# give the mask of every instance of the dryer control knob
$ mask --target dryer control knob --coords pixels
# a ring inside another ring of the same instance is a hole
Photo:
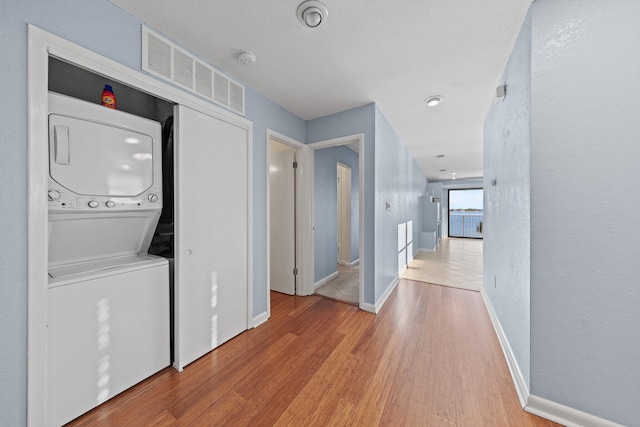
[[[96,200],[92,200],[88,202],[88,206],[91,208],[96,208],[100,205],[99,204]]]
[[[152,193],[148,195],[148,199],[150,202],[154,202],[158,201],[158,195],[154,193]]]
[[[55,190],[52,190],[48,192],[48,200],[51,201],[56,201],[60,199],[61,197],[61,195],[59,191]]]
[[[106,206],[109,208],[111,208],[115,207],[115,202],[111,200],[110,200],[106,202]]]

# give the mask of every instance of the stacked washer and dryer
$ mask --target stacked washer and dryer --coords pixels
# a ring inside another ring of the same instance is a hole
[[[49,283],[47,295],[47,422],[54,427],[66,423],[170,364],[169,275],[167,259],[147,254],[162,208],[161,126],[157,122],[66,96],[49,92],[49,183],[48,202]]]

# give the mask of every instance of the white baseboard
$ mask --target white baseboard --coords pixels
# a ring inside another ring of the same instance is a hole
[[[481,295],[500,343],[512,377],[521,406],[523,409],[527,404],[529,393],[529,389],[524,378],[510,346],[488,296],[482,288],[481,291]]]
[[[374,313],[378,313],[390,295],[397,286],[399,282],[400,278],[399,277],[395,277],[394,279],[383,294],[381,296],[375,304],[374,309]]]
[[[314,284],[314,291],[323,285],[337,277],[338,277],[339,273],[338,271],[337,271],[333,273],[320,280]]]
[[[267,312],[266,311],[254,317],[253,318],[253,328],[257,327],[268,320],[269,316]]]
[[[361,310],[376,314],[375,305],[367,303],[362,303],[359,307]]]
[[[492,322],[500,343],[512,377],[521,405],[525,411],[568,427],[623,427],[621,425],[578,410],[531,394],[519,368],[512,350],[506,337],[488,296],[482,288],[481,294],[489,315]]]
[[[357,259],[351,262],[343,261],[340,262],[340,264],[346,267],[352,267],[359,264],[359,259]]]
[[[555,402],[530,394],[524,410],[533,414],[558,423],[568,427],[624,427],[621,425],[613,422]]]

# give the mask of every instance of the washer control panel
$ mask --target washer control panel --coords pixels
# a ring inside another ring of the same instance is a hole
[[[48,208],[50,212],[79,211],[112,211],[125,210],[129,211],[134,210],[147,210],[151,209],[158,210],[162,208],[162,194],[161,189],[152,188],[137,196],[131,197],[95,196],[91,196],[79,195],[59,187],[54,188],[50,188],[48,192]]]

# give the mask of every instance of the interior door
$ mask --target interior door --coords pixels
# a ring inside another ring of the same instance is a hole
[[[295,173],[293,166],[295,159],[295,149],[275,141],[270,141],[269,163],[270,245],[270,289],[294,296],[295,290],[295,277],[294,273],[295,263]]]
[[[337,167],[338,179],[337,203],[338,209],[338,263],[345,265],[351,263],[351,168],[338,163]]]
[[[175,111],[176,153],[176,180],[175,215],[176,228],[175,273],[175,366],[178,370],[248,328],[247,320],[248,302],[248,261],[247,232],[248,228],[247,131],[234,125],[183,106],[177,106]]]

